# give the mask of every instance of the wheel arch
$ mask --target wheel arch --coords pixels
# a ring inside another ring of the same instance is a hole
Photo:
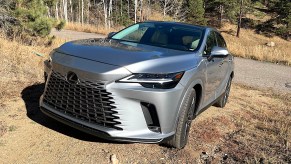
[[[199,84],[197,84],[192,88],[195,90],[196,94],[196,98],[194,111],[193,115],[194,113],[193,118],[194,118],[197,112],[201,102],[202,98],[202,85],[198,83]]]
[[[232,71],[230,75],[231,78],[235,77],[234,76],[234,72]]]

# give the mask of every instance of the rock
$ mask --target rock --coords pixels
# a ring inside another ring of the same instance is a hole
[[[110,157],[111,164],[119,164],[119,160],[118,160],[116,155],[114,154],[113,153]]]
[[[209,156],[206,152],[202,152],[202,154],[200,154],[200,163],[205,164],[210,164],[211,162],[211,156]]]
[[[228,154],[224,154],[222,157],[223,160],[227,160],[228,158]]]
[[[275,43],[273,42],[269,42],[265,44],[270,47],[275,47]]]

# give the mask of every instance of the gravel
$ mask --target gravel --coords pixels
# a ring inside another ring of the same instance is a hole
[[[262,89],[271,89],[277,92],[284,93],[291,93],[291,67],[266,62],[262,62],[248,59],[239,58],[235,58],[235,75],[234,82],[254,87],[258,87]]]

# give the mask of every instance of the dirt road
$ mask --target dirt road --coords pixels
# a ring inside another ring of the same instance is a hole
[[[235,75],[234,82],[254,87],[258,87],[264,89],[272,89],[277,92],[291,93],[291,67],[269,63],[240,58],[235,58]],[[95,38],[106,37],[103,35],[91,33],[78,32],[69,30],[64,30],[60,31],[53,31],[51,34],[68,40],[73,40],[89,38]]]

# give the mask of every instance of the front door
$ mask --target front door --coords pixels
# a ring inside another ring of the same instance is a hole
[[[218,85],[216,89],[216,98],[217,98],[222,95],[225,91],[226,86],[228,79],[229,81],[229,77],[230,71],[229,73],[230,68],[230,64],[231,56],[227,55],[229,56],[227,56],[223,58],[218,58],[219,66],[219,71],[217,72],[219,75],[219,81]],[[227,48],[226,43],[221,35],[217,32],[215,32],[216,36],[217,44],[217,46],[223,48]]]
[[[205,93],[204,100],[205,104],[209,104],[210,103],[216,99],[216,89],[218,88],[221,81],[221,75],[220,70],[221,72],[221,67],[222,59],[220,58],[215,58],[209,59],[209,57],[211,53],[212,48],[217,45],[215,33],[212,30],[208,35],[206,45],[204,52],[205,59],[206,65],[206,74]]]

